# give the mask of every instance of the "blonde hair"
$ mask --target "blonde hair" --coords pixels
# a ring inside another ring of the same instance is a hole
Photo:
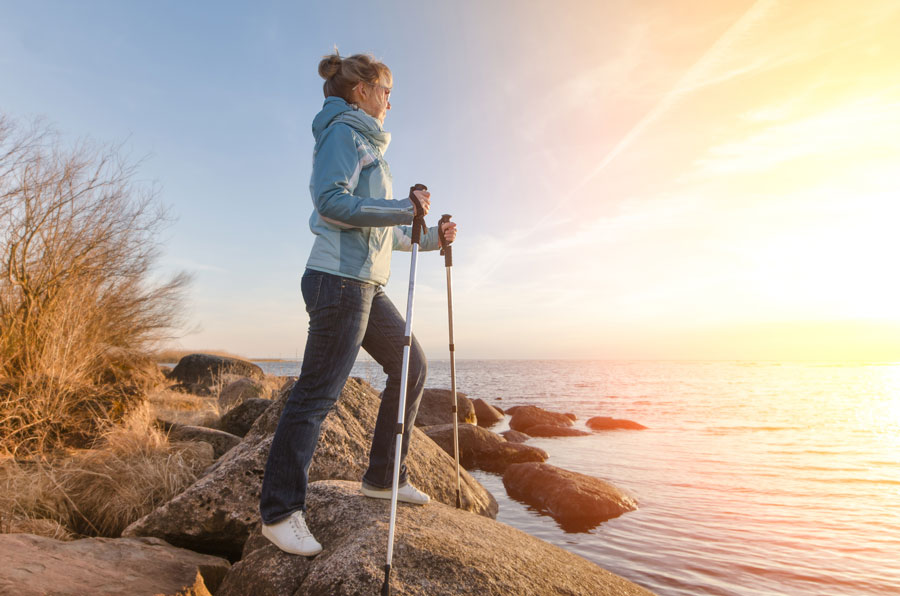
[[[324,97],[335,96],[340,97],[349,103],[352,102],[351,95],[353,88],[360,82],[376,84],[382,81],[390,86],[392,82],[392,73],[386,65],[367,54],[356,54],[343,59],[335,48],[334,54],[324,56],[318,67],[318,73],[325,81],[323,87]]]

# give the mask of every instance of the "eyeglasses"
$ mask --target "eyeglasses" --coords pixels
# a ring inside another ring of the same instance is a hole
[[[385,95],[385,97],[389,98],[393,87],[389,87],[376,83],[365,82],[367,84],[374,87],[378,87],[382,89]]]

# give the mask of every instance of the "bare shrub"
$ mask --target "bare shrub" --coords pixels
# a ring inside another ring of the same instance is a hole
[[[158,255],[156,236],[168,220],[151,187],[135,182],[138,165],[124,160],[118,147],[95,147],[85,142],[63,149],[56,135],[44,125],[25,129],[0,115],[0,451],[18,454],[39,452],[59,446],[85,446],[96,436],[106,420],[120,419],[160,376],[147,352],[177,324],[182,294],[188,280],[183,273],[163,281],[153,281],[153,266]]]

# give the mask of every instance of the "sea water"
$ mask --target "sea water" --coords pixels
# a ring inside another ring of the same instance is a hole
[[[472,473],[494,495],[500,506],[498,520],[584,557],[663,596],[736,595],[900,595],[900,364],[864,363],[848,364],[772,362],[667,362],[458,360],[457,367],[458,390],[503,407],[528,404],[577,415],[575,427],[588,430],[584,421],[595,415],[637,420],[649,429],[594,432],[588,437],[534,438],[527,443],[547,451],[549,464],[606,480],[637,498],[639,508],[585,532],[567,533],[551,518],[506,496],[501,476],[478,471]],[[449,361],[430,360],[428,387],[450,388]],[[384,376],[376,362],[360,359],[352,373],[383,389]],[[271,374],[298,374],[298,362],[259,362]],[[490,430],[499,432],[508,428],[508,418]]]

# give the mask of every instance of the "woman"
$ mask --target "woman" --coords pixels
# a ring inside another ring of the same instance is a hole
[[[324,79],[325,104],[312,123],[316,141],[310,190],[315,208],[309,223],[316,238],[300,285],[310,320],[300,377],[293,387],[280,418],[267,461],[260,502],[263,535],[286,552],[314,556],[323,549],[309,531],[304,518],[309,466],[318,440],[321,423],[338,398],[361,346],[384,368],[387,378],[375,427],[368,468],[362,479],[362,493],[369,497],[391,499],[393,479],[393,464],[405,321],[381,288],[388,280],[392,249],[411,250],[411,226],[417,207],[408,199],[393,200],[391,175],[383,156],[391,137],[382,127],[390,102],[392,76],[388,67],[365,54],[342,58],[337,54],[325,57],[319,64],[319,73]],[[410,357],[398,500],[423,506],[430,498],[408,482],[404,461],[425,382],[426,362],[422,348],[413,337]],[[438,229],[431,228],[419,244],[422,250],[438,249]],[[423,216],[430,209],[430,193],[416,190]],[[456,236],[455,223],[444,227],[445,238],[451,242]]]

